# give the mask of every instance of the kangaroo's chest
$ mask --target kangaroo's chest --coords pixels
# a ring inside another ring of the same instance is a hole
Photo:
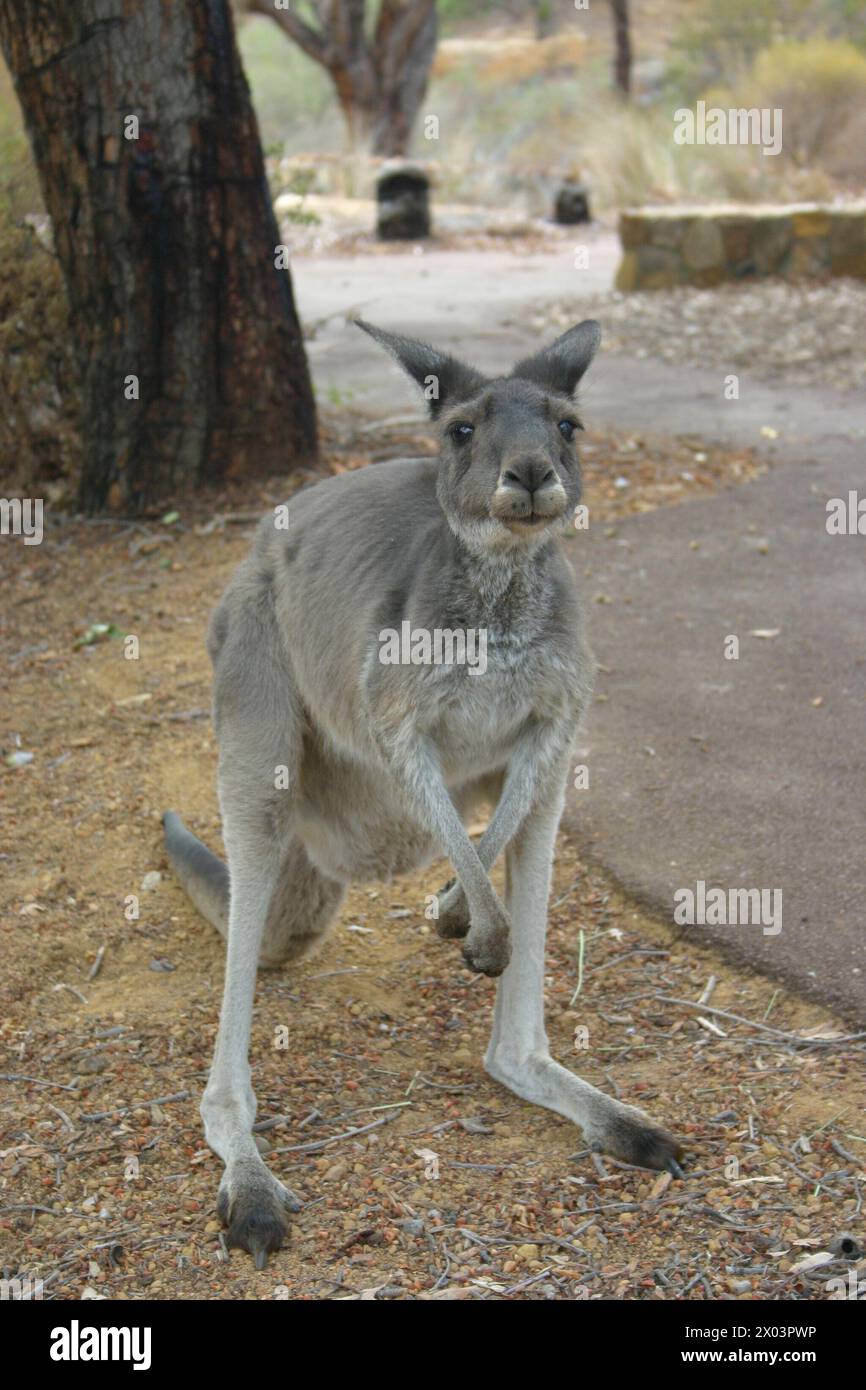
[[[435,714],[429,728],[447,778],[479,775],[502,766],[507,762],[521,729],[543,704],[550,681],[550,673],[529,640],[490,633],[482,658],[474,668],[443,670],[434,677],[432,695]]]

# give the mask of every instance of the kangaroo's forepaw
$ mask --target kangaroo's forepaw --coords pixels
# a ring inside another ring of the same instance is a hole
[[[492,977],[501,975],[509,963],[511,952],[510,934],[506,932],[489,932],[482,934],[471,930],[462,951],[463,958],[468,968],[475,972]]]
[[[226,1241],[229,1247],[245,1249],[253,1258],[257,1270],[266,1268],[269,1255],[280,1248],[289,1231],[287,1211],[300,1211],[302,1205],[298,1198],[272,1175],[265,1165],[224,1176],[218,1194],[217,1213],[227,1228]]]
[[[465,938],[471,926],[469,908],[462,888],[455,880],[451,880],[438,893],[438,915],[436,919],[436,931],[442,937],[448,939]]]

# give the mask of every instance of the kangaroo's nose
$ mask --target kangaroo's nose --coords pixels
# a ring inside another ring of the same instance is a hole
[[[525,489],[530,494],[556,479],[555,470],[547,459],[528,458],[512,462],[502,473],[503,483]]]

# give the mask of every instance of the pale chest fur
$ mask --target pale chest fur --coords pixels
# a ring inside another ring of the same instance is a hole
[[[437,749],[447,780],[461,780],[505,766],[518,735],[530,718],[558,718],[567,713],[570,703],[571,676],[568,670],[532,641],[528,634],[492,629],[487,630],[486,667],[475,674],[468,668],[442,668],[422,672],[418,684],[418,696],[415,708],[419,727],[429,733]]]
[[[564,603],[553,576],[535,568],[526,557],[521,561],[475,563],[453,581],[448,591],[415,608],[401,623],[401,641],[392,652],[393,664],[383,663],[380,645],[373,640],[365,662],[362,686],[367,728],[379,727],[388,743],[409,745],[421,737],[431,740],[449,786],[505,767],[521,731],[531,719],[559,724],[578,721],[587,655],[580,636],[577,605]],[[445,632],[466,635],[465,659],[425,655],[419,635]]]

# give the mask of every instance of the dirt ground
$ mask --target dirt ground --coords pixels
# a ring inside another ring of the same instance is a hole
[[[241,1251],[226,1252],[214,1206],[220,1163],[205,1147],[197,1110],[215,1036],[222,977],[223,946],[172,882],[161,847],[160,812],[172,806],[213,846],[220,846],[204,623],[249,539],[248,515],[286,496],[279,482],[184,507],[180,518],[137,523],[50,522],[41,547],[4,540],[0,799],[2,803],[0,1262],[3,1274],[41,1276],[46,1298],[213,1299],[593,1299],[828,1298],[858,1261],[866,1164],[864,1040],[842,1021],[721,959],[695,938],[644,916],[559,837],[548,956],[548,1023],[554,1052],[594,1083],[640,1105],[682,1135],[689,1162],[684,1183],[592,1155],[569,1122],[516,1100],[481,1069],[494,984],[463,969],[457,945],[439,940],[424,917],[424,900],[451,875],[446,863],[391,884],[355,887],[324,950],[300,967],[261,975],[251,1051],[261,1145],[273,1167],[305,1201],[288,1244],[261,1273]],[[693,442],[591,437],[585,471],[594,524],[753,476],[759,467],[749,454],[724,455]],[[363,451],[333,428],[330,466],[357,466]],[[377,435],[378,457],[406,448],[406,440]],[[124,659],[125,634],[140,637],[139,660]]]

